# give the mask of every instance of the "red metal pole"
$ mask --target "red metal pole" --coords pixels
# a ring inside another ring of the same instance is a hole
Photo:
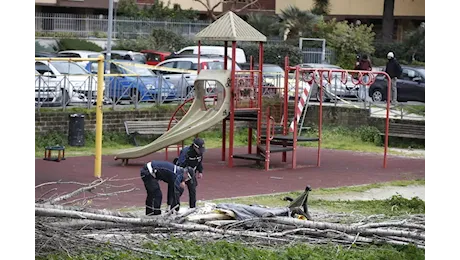
[[[198,58],[197,58],[198,60],[197,61],[198,63],[197,70],[198,75],[201,69],[200,57],[201,55],[201,42],[202,41],[198,40]]]
[[[226,123],[227,119],[223,119],[222,124],[222,146],[221,157],[222,161],[225,161],[226,159]],[[227,70],[228,68],[228,49],[228,42],[226,41],[224,41],[224,70]]]
[[[271,125],[270,118],[270,108],[271,107],[267,106],[266,113],[266,142],[265,163],[265,170],[269,171],[270,157],[270,129]]]
[[[253,57],[251,54],[250,59],[250,87],[253,91],[254,89],[254,73],[251,71],[254,69],[253,62]],[[252,140],[253,130],[251,126],[248,129],[248,154],[252,154]],[[249,107],[252,108],[254,103],[250,96],[249,99]],[[249,94],[250,95],[251,95],[251,90]]]
[[[388,80],[387,93],[387,103],[386,118],[385,133],[384,152],[384,158],[383,167],[386,168],[387,166],[387,152],[388,148],[389,130],[389,113],[390,109],[391,93],[391,81],[392,79],[387,75]]]
[[[292,163],[292,168],[296,170],[296,165],[297,145],[297,128],[298,126],[297,119],[299,115],[298,109],[298,105],[299,99],[298,94],[299,84],[300,70],[299,66],[296,66],[295,77],[295,87],[294,114],[294,121],[293,142]]]
[[[282,121],[283,127],[283,135],[287,135],[288,131],[287,124],[288,126],[288,103],[289,99],[288,94],[289,72],[289,57],[285,55],[285,65],[284,86],[284,103],[282,107],[283,109],[283,123]],[[287,160],[287,152],[283,152],[282,155],[282,162],[286,162]]]
[[[263,42],[259,42],[259,60],[258,64],[259,64],[258,68],[259,72],[258,79],[258,95],[257,106],[258,110],[257,111],[258,115],[257,128],[257,142],[258,146],[261,142],[260,140],[262,125],[262,94],[263,88],[262,90],[263,80],[263,72],[262,74],[263,66],[263,57],[264,51],[263,46]]]
[[[318,142],[317,167],[321,166],[320,165],[320,151],[321,147],[322,131],[322,107],[323,85],[323,73],[324,72],[320,71],[320,102],[319,115],[318,134],[318,138],[319,138]],[[314,75],[313,76],[314,78]]]
[[[232,41],[232,61],[231,78],[230,109],[230,113],[229,146],[229,167],[233,167],[233,157],[234,135],[234,131],[235,103],[234,96],[236,79],[235,81],[236,59],[236,41]]]

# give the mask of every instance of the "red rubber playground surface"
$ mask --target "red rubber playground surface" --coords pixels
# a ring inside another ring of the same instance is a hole
[[[197,200],[204,200],[302,190],[309,184],[313,189],[333,187],[355,185],[401,180],[420,179],[425,178],[425,160],[421,159],[393,156],[389,155],[387,168],[383,169],[383,154],[375,154],[345,151],[322,149],[321,154],[321,166],[316,168],[317,148],[298,148],[297,161],[298,168],[293,171],[290,167],[290,152],[287,157],[287,163],[281,163],[281,153],[271,154],[271,166],[274,168],[268,171],[254,167],[256,162],[234,159],[234,168],[228,168],[226,163],[221,161],[221,148],[215,149],[207,149],[204,160],[204,177],[200,180],[197,189]],[[136,207],[143,206],[146,194],[144,186],[139,174],[142,164],[150,160],[165,160],[165,153],[156,153],[145,157],[129,161],[129,165],[121,167],[121,160],[115,161],[112,156],[102,156],[102,178],[116,177],[116,179],[130,179],[118,181],[112,185],[134,184],[138,190],[103,199],[93,200],[91,206],[97,208],[105,208],[110,209],[126,207]],[[35,181],[36,185],[60,180],[87,183],[94,181],[94,156],[70,157],[60,162],[54,162],[36,159],[35,164]],[[56,187],[57,191],[49,192],[47,197],[55,192],[61,194],[75,190],[82,186],[70,184],[61,184],[57,185],[49,185],[36,189],[35,194],[36,198]],[[235,154],[242,153],[247,153],[247,148],[235,148]],[[166,186],[162,181],[161,186],[163,193],[163,203],[165,202]],[[188,195],[186,190],[180,201],[188,202]],[[177,154],[170,152],[170,161]]]

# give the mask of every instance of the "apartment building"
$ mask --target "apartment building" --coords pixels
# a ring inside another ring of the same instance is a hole
[[[352,22],[358,22],[366,24],[374,24],[374,30],[378,35],[381,31],[382,27],[382,23],[384,0],[329,0],[330,4],[330,11],[326,19],[346,20]],[[36,12],[47,13],[99,14],[107,14],[109,0],[35,0],[36,8]],[[425,0],[395,0],[394,15],[395,17],[394,36],[396,40],[402,39],[404,32],[412,29],[418,26],[425,21]],[[224,1],[213,10],[217,14],[224,12],[231,9],[240,9],[246,6],[249,0],[238,0],[234,1],[216,0],[202,0],[205,5],[193,0],[136,0],[139,5],[147,5],[152,4],[156,1],[160,1],[169,2],[171,5],[178,4],[184,9],[192,8],[200,13],[200,19],[206,19],[207,3],[211,8],[221,1]],[[314,5],[314,0],[260,0],[238,13],[241,15],[255,11],[270,14],[279,14],[284,9],[291,5],[299,8],[302,10],[311,10]],[[116,9],[116,3],[120,0],[114,0]]]
[[[335,18],[338,20],[347,20],[351,22],[358,22],[366,24],[374,24],[374,30],[378,35],[381,30],[383,14],[384,0],[329,0],[330,4],[330,11],[327,18],[330,19]],[[395,0],[394,12],[395,22],[394,31],[393,35],[397,40],[402,38],[404,31],[409,30],[420,25],[420,23],[425,21],[425,0]],[[276,13],[279,14],[282,10],[291,5],[296,6],[302,10],[311,10],[314,5],[314,0],[276,0]]]

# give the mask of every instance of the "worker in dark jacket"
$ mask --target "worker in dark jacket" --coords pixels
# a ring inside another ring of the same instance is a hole
[[[179,199],[181,195],[180,191],[184,189],[187,182],[192,182],[194,178],[195,173],[193,169],[189,167],[181,167],[166,161],[150,161],[141,168],[140,174],[147,192],[146,205],[146,215],[161,215],[161,210],[162,194],[159,183],[160,179],[168,184],[168,199],[172,208],[179,204]]]
[[[202,163],[205,150],[205,144],[203,139],[199,138],[195,138],[193,142],[190,146],[184,147],[181,151],[179,157],[174,160],[174,163],[182,167],[190,167],[198,174],[198,179],[202,178],[203,174],[203,167]],[[186,183],[189,193],[189,204],[190,208],[196,208],[196,188],[198,184],[196,177],[192,182]],[[183,194],[184,189],[182,189],[180,194]]]
[[[400,65],[396,59],[395,60],[394,53],[390,51],[387,55],[387,57],[388,61],[386,65],[385,72],[390,76],[391,80],[391,103],[397,103],[397,79],[401,76],[402,72],[402,69]]]

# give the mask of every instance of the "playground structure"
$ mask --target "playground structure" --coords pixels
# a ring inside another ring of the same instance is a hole
[[[271,155],[275,153],[282,153],[282,162],[287,162],[287,152],[291,152],[292,168],[297,169],[297,147],[299,142],[318,142],[316,167],[321,165],[322,111],[323,103],[320,98],[318,121],[318,136],[311,137],[299,136],[299,123],[302,127],[308,105],[313,81],[318,85],[321,97],[323,93],[323,79],[331,83],[332,73],[342,73],[341,82],[346,83],[349,74],[356,74],[356,79],[352,79],[355,85],[369,86],[374,82],[376,74],[382,74],[387,77],[388,85],[387,113],[384,158],[383,168],[386,168],[387,162],[388,131],[389,121],[388,117],[391,80],[385,72],[301,68],[297,66],[293,67],[289,66],[289,58],[285,57],[284,85],[278,94],[282,99],[282,120],[278,125],[271,114],[270,105],[264,110],[262,94],[266,87],[263,81],[263,60],[265,36],[256,30],[232,12],[230,11],[196,35],[198,42],[198,76],[195,82],[195,97],[190,108],[180,120],[164,134],[147,146],[134,148],[123,151],[115,155],[115,159],[122,159],[122,165],[126,165],[129,159],[139,158],[166,148],[166,160],[168,155],[168,147],[175,145],[178,151],[183,140],[195,136],[222,121],[222,161],[226,161],[227,120],[228,122],[228,167],[233,167],[235,159],[253,160],[258,163],[264,162],[265,170],[269,170]],[[203,40],[224,41],[224,57],[227,56],[228,41],[232,43],[231,66],[229,71],[227,59],[224,59],[224,70],[201,70],[200,56],[201,50],[201,44]],[[252,56],[250,69],[236,71],[236,47],[238,41],[251,41],[259,43],[258,68],[254,69]],[[234,154],[235,121],[248,122],[248,154]],[[289,76],[293,71],[295,75],[294,102],[295,107],[291,123],[289,123]],[[217,90],[216,105],[211,109],[207,109],[205,103],[205,89],[212,85]],[[308,86],[301,89],[299,87],[301,81],[307,82]],[[255,137],[256,153],[252,152],[253,146],[252,141]],[[169,121],[175,120],[175,113]],[[183,103],[176,111],[183,108]]]

